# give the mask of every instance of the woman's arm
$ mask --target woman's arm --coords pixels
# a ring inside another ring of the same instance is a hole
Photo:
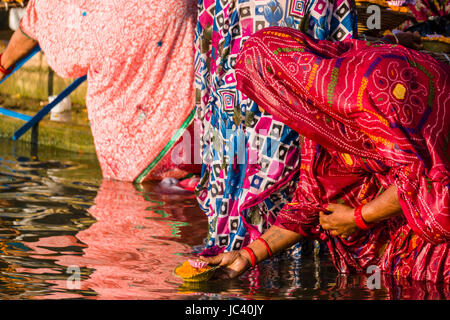
[[[363,206],[361,212],[363,220],[368,224],[374,224],[402,213],[398,195],[397,187],[393,185],[376,198]],[[357,230],[357,228],[354,217],[355,209],[345,205],[339,204],[328,204],[327,210],[332,213],[328,214],[321,212],[319,221],[323,229],[331,231],[331,235],[335,236],[339,235],[344,237],[348,236]]]
[[[386,191],[370,202],[363,206],[362,211],[362,217],[367,224],[376,223],[400,214],[401,210],[396,186],[391,186]],[[345,205],[339,204],[328,204],[327,210],[332,213],[328,214],[320,213],[320,224],[324,230],[331,230],[331,235],[336,236],[347,236],[358,230],[354,218],[354,213],[355,209]],[[251,265],[252,260],[250,254],[244,250],[225,253],[212,257],[201,257],[210,264],[223,266],[221,274],[222,278],[233,278],[238,276],[247,270]],[[292,231],[275,226],[271,226],[261,237],[268,245],[272,254],[285,250],[297,242],[301,239],[301,235]],[[267,249],[262,241],[254,241],[247,247],[252,250],[258,263],[270,257]]]
[[[29,53],[38,43],[38,42],[24,35],[20,29],[19,29],[14,32],[11,38],[5,51],[1,54],[0,66],[4,69],[8,69],[12,67],[18,61]],[[6,75],[0,73],[0,80]]]
[[[223,266],[222,273],[218,277],[227,278],[235,278],[247,270],[251,265],[251,258],[248,252],[244,250],[239,250],[220,254],[213,257],[203,257],[201,258],[211,264]],[[292,231],[275,226],[271,226],[261,237],[265,240],[269,247],[272,255],[290,247],[301,239],[300,235]],[[254,252],[257,263],[262,261],[269,257],[267,249],[262,241],[253,241],[248,247]]]
[[[365,221],[370,224],[373,223],[377,223],[381,221],[395,216],[401,213],[401,208],[398,196],[398,191],[397,186],[393,185],[384,192],[376,198],[363,206],[362,211],[362,216]]]

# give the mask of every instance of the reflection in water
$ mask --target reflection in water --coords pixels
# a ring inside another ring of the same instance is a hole
[[[61,263],[68,265],[78,265],[96,270],[87,280],[83,282],[83,287],[93,290],[102,298],[110,299],[127,298],[131,299],[136,298],[157,299],[173,297],[173,289],[176,285],[176,280],[172,274],[172,270],[186,258],[180,254],[190,254],[191,250],[188,245],[171,240],[179,236],[180,229],[185,223],[177,219],[186,219],[185,212],[193,208],[192,204],[186,203],[181,203],[175,208],[160,206],[161,210],[155,209],[155,204],[150,201],[145,201],[149,194],[144,195],[136,190],[132,184],[112,181],[104,181],[99,189],[94,205],[89,209],[89,213],[97,220],[95,224],[77,234],[77,238],[88,246],[84,250],[84,255],[78,259],[67,260]]]
[[[13,159],[8,157],[2,158],[0,206],[0,250],[0,285],[2,298],[72,298],[76,297],[110,299],[159,299],[173,297],[173,290],[182,283],[171,274],[174,267],[184,259],[183,254],[191,254],[191,243],[200,244],[204,239],[205,222],[193,196],[166,196],[153,193],[154,185],[136,186],[130,183],[104,180],[98,187],[99,180],[91,179],[92,173],[74,181],[70,171],[80,171],[84,166],[83,162],[31,159],[15,155]],[[67,280],[72,275],[66,271],[73,266],[79,268],[81,277],[80,288],[69,289]],[[191,229],[188,236],[183,230],[193,218],[204,223],[197,231]],[[182,242],[187,235],[190,241]]]
[[[368,290],[366,275],[349,276],[337,274],[326,252],[320,252],[308,242],[291,250],[290,254],[283,254],[261,264],[238,279],[194,284],[183,283],[173,275],[173,269],[190,254],[201,250],[207,227],[206,220],[193,195],[165,195],[157,185],[134,185],[130,183],[102,180],[95,156],[71,153],[40,147],[39,157],[34,152],[29,157],[30,145],[0,141],[0,299],[36,299],[59,298],[108,299],[449,299],[450,286],[411,282],[385,277],[381,277],[381,289]],[[79,270],[80,283],[68,281],[73,274],[70,270]]]

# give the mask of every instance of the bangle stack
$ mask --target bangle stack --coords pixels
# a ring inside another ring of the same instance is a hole
[[[253,269],[256,265],[257,261],[256,262],[256,257],[252,249],[248,247],[244,247],[243,250],[244,250],[250,255],[251,261],[251,266]]]
[[[373,226],[371,225],[366,223],[363,218],[362,215],[362,209],[363,205],[361,205],[354,209],[354,216],[355,222],[358,228],[364,230],[368,230]]]
[[[255,267],[257,263],[257,259],[255,254],[253,250],[249,247],[245,247],[241,249],[245,251],[249,254],[251,261],[251,267],[253,268]],[[264,245],[265,246],[269,256],[270,257],[272,256],[272,252],[267,242],[262,238],[258,238],[257,240],[260,240]]]
[[[3,68],[2,64],[1,66],[1,61],[2,55],[0,52],[0,73],[1,73],[6,76],[7,75],[11,74],[14,68],[14,65],[7,69]]]

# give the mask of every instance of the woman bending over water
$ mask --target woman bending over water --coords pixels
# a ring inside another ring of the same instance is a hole
[[[415,280],[422,280],[450,282],[450,213],[449,209],[450,111],[450,67],[426,55],[399,45],[377,44],[356,40],[346,40],[342,42],[316,41],[301,32],[285,28],[273,27],[258,32],[245,43],[236,64],[238,88],[275,117],[301,134],[301,162],[299,184],[291,203],[286,205],[278,216],[275,224],[261,238],[242,250],[205,259],[211,263],[224,265],[225,275],[235,277],[251,266],[288,247],[306,236],[326,241],[336,268],[343,273],[364,272],[373,264],[386,273]]]

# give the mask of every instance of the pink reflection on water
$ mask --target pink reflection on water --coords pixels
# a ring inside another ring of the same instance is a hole
[[[36,252],[31,256],[41,259],[54,259],[56,264],[66,268],[70,266],[94,269],[93,273],[88,276],[82,276],[81,286],[80,290],[94,290],[97,294],[96,299],[162,299],[169,298],[173,299],[181,281],[173,275],[173,269],[187,258],[181,254],[191,254],[191,246],[173,240],[177,223],[170,220],[171,216],[163,218],[151,209],[152,203],[146,200],[142,194],[130,183],[104,180],[95,199],[95,204],[88,211],[97,221],[85,230],[79,232],[75,236],[58,236],[42,238],[37,242],[25,244]],[[37,296],[36,299],[49,298],[72,298],[81,296],[67,290],[67,283],[65,278],[59,280],[45,280],[45,282],[54,284],[52,296]],[[50,256],[52,252],[44,247],[66,247],[69,246],[83,246],[83,254],[67,253],[57,256]],[[40,273],[39,269],[21,268],[17,272]],[[177,220],[183,212],[178,205],[176,215]],[[165,213],[171,214],[170,209],[164,209]],[[187,206],[184,210],[193,210]],[[190,217],[183,217],[186,222]]]

